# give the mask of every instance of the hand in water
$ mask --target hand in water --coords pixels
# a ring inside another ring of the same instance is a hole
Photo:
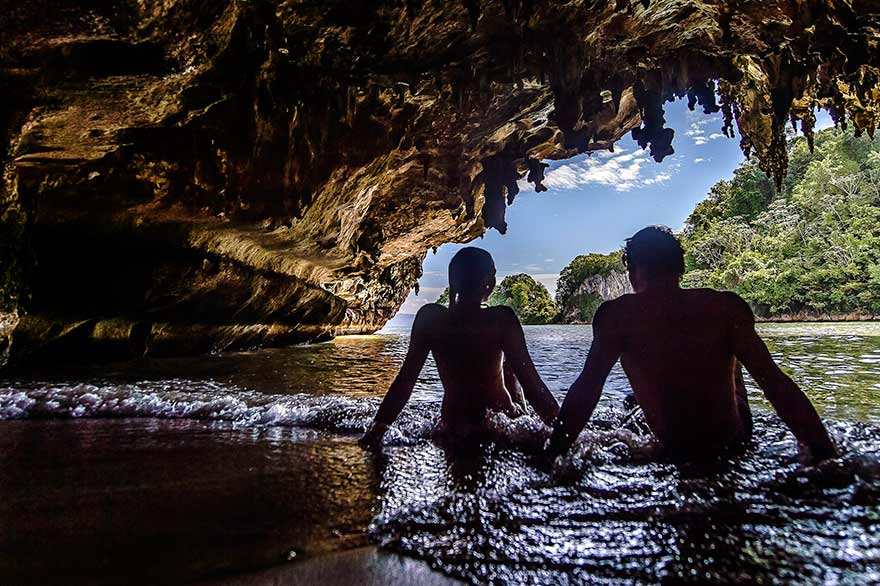
[[[802,442],[798,442],[798,460],[802,466],[812,466],[819,467],[824,463],[839,456],[838,450],[832,443],[826,450],[820,451],[812,449]]]
[[[358,440],[359,445],[365,449],[372,450],[378,449],[382,445],[382,441],[387,428],[387,427],[373,423],[368,428],[364,435]]]

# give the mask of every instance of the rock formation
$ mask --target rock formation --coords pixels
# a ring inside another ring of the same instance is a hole
[[[505,232],[504,212],[526,174],[539,191],[544,161],[609,148],[627,131],[659,161],[674,149],[674,130],[664,127],[663,104],[679,96],[709,112],[723,110],[728,135],[737,127],[744,152],[757,156],[763,170],[779,179],[785,171],[784,128],[788,121],[811,133],[814,106],[828,109],[836,121],[873,133],[880,113],[880,9],[875,1],[574,0],[569,2],[388,0],[379,2],[232,0],[37,0],[22,2],[3,1],[0,10],[0,136],[3,170],[0,185],[0,295],[14,355],[82,352],[105,355],[172,354],[320,339],[341,332],[373,331],[392,315],[418,279],[424,252],[445,242],[471,240],[489,227]]]
[[[563,323],[583,323],[592,321],[593,314],[602,302],[614,299],[633,291],[628,275],[625,271],[612,271],[607,273],[601,273],[588,276],[572,294],[565,300],[565,304],[559,307],[559,320]]]

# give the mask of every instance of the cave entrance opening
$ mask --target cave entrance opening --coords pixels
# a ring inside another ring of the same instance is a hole
[[[591,253],[611,253],[620,249],[625,239],[646,225],[666,225],[679,232],[698,203],[706,199],[711,187],[721,180],[730,179],[735,169],[746,160],[739,146],[739,137],[729,138],[721,134],[722,115],[689,110],[684,99],[665,105],[666,126],[675,130],[674,153],[657,164],[628,134],[615,145],[613,152],[602,151],[561,161],[549,161],[545,184],[549,191],[536,193],[530,183],[520,182],[521,192],[505,213],[509,231],[503,235],[492,229],[469,243],[447,243],[426,255],[417,293],[414,289],[386,328],[405,328],[422,305],[437,301],[448,283],[446,271],[450,258],[463,246],[477,246],[488,250],[495,259],[500,284],[505,277],[521,274],[529,275],[555,298],[559,274],[576,256]],[[817,131],[834,125],[826,112],[817,111]]]

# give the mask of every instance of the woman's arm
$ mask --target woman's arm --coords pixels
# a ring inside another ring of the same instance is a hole
[[[507,315],[504,327],[503,352],[521,386],[526,399],[546,425],[550,425],[557,416],[559,411],[559,405],[539,375],[527,350],[523,330],[515,313],[507,307]]]
[[[514,372],[509,358],[505,355],[503,359],[503,378],[505,386],[511,398],[515,405],[523,410],[527,410],[527,403],[521,387]]]
[[[392,383],[381,404],[373,421],[359,442],[366,447],[373,447],[379,445],[388,427],[395,421],[410,397],[418,376],[424,364],[430,349],[427,340],[427,332],[431,319],[429,306],[424,306],[418,313],[414,321],[407,354],[398,374]]]

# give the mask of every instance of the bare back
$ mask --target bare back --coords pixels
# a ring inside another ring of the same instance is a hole
[[[621,362],[651,429],[660,440],[673,451],[692,451],[696,446],[701,450],[714,451],[731,442],[743,432],[735,396],[735,379],[736,359],[731,339],[732,317],[730,294],[707,289],[684,289],[675,288],[624,296],[608,306],[607,323],[618,339]]]
[[[435,360],[444,389],[444,394],[441,411],[441,423],[448,428],[463,428],[482,425],[488,412],[495,411],[512,415],[518,413],[512,398],[505,386],[502,367],[503,362],[505,333],[509,325],[507,312],[497,308],[481,308],[463,315],[457,315],[441,305],[435,305],[428,309],[423,332],[426,342]]]
[[[597,312],[593,322],[594,339],[583,370],[566,397],[548,447],[549,453],[558,453],[571,445],[596,407],[606,378],[619,358],[651,429],[673,456],[687,458],[709,456],[746,435],[747,422],[741,417],[737,402],[738,360],[745,366],[774,408],[813,459],[833,457],[835,448],[810,401],[792,380],[779,369],[754,327],[754,317],[748,305],[736,294],[705,289],[681,289],[676,285],[654,287],[604,303]]]
[[[460,437],[484,430],[487,413],[500,412],[515,415],[520,413],[505,385],[505,366],[519,382],[525,399],[548,426],[558,414],[559,405],[539,376],[528,353],[522,328],[514,312],[508,307],[481,308],[477,305],[452,311],[438,304],[429,304],[420,309],[413,326],[409,349],[399,372],[382,402],[372,425],[362,441],[369,444],[380,440],[385,430],[397,417],[408,401],[429,352],[433,354],[444,389],[440,423],[442,433]]]

